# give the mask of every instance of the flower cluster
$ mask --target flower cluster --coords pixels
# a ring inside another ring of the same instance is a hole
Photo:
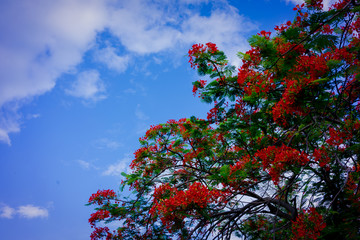
[[[110,240],[113,239],[113,234],[109,232],[109,228],[107,227],[95,227],[93,232],[91,233],[90,238],[92,240],[104,239],[102,238],[105,237],[106,237],[106,240]]]
[[[134,159],[130,165],[131,171],[121,185],[122,189],[134,189],[132,197],[119,199],[112,190],[99,191],[90,197],[89,204],[100,205],[88,220],[94,229],[91,239],[187,239],[212,237],[218,239],[238,233],[244,238],[259,239],[288,239],[299,240],[323,238],[342,236],[348,239],[356,239],[359,231],[360,197],[359,185],[360,173],[359,156],[360,128],[360,86],[359,75],[360,17],[358,11],[358,1],[340,0],[327,11],[322,10],[323,0],[309,0],[295,7],[296,14],[295,19],[276,27],[277,34],[273,37],[270,32],[262,31],[250,39],[250,50],[240,54],[242,63],[235,74],[235,66],[228,66],[225,54],[212,43],[193,45],[188,53],[190,65],[209,81],[200,80],[193,83],[193,93],[208,102],[214,103],[205,120],[192,117],[188,119],[170,120],[166,123],[152,126],[140,140],[141,147],[136,151]],[[107,222],[118,221],[123,225],[111,234],[108,229],[95,227],[98,222]],[[324,220],[321,213],[326,213],[326,225]]]
[[[200,88],[200,89],[204,88],[204,85],[205,87],[207,81],[205,80],[199,80],[193,83],[193,89],[192,91],[194,95],[195,96],[198,89]]]
[[[257,34],[260,36],[262,36],[266,38],[266,39],[270,39],[271,32],[269,32],[271,31],[267,32],[263,30],[259,33]]]
[[[190,50],[188,52],[189,59],[189,63],[190,63],[192,68],[199,67],[198,63],[196,63],[196,59],[197,59],[202,56],[202,54],[206,53],[207,52],[213,54],[217,52],[218,50],[216,44],[209,42],[204,45],[202,44],[194,44]]]
[[[115,199],[116,195],[114,191],[109,189],[107,190],[99,190],[95,193],[91,195],[88,202],[91,203],[95,203],[99,205],[102,205],[104,201],[104,200]]]
[[[90,220],[88,220],[92,227],[94,227],[96,222],[99,221],[106,219],[110,217],[110,212],[107,210],[106,210],[101,209],[96,212],[91,214],[90,218],[88,219]]]
[[[323,217],[317,212],[315,208],[311,207],[313,208],[308,209],[308,211],[304,211],[297,216],[296,220],[292,222],[292,231],[293,237],[290,239],[295,240],[312,240],[310,239],[316,240],[320,236],[320,232],[326,227],[326,223],[323,221]]]
[[[311,1],[307,1],[306,4],[308,8],[314,8],[319,10],[323,8],[323,0],[309,0]]]
[[[271,177],[273,182],[276,184],[278,184],[281,173],[287,169],[292,166],[297,166],[305,165],[309,160],[306,154],[302,153],[297,150],[292,148],[285,145],[280,146],[282,147],[270,146],[266,148],[260,150],[254,155],[262,161],[263,170],[267,171]]]
[[[322,148],[314,149],[314,151],[313,156],[315,161],[318,162],[320,167],[324,167],[331,162],[331,160],[328,154],[328,149],[325,148],[325,146],[320,147]],[[326,169],[328,169],[327,167]]]
[[[199,182],[195,182],[191,184],[187,190],[179,190],[166,184],[156,188],[154,194],[153,206],[150,211],[151,215],[159,214],[164,225],[166,225],[170,229],[173,225],[180,221],[182,221],[185,217],[190,215],[194,216],[198,215],[200,210],[206,208],[210,202],[218,201],[221,196],[220,191],[216,190],[210,190],[205,186]]]

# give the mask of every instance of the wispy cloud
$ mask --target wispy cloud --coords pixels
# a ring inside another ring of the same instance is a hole
[[[7,103],[2,106],[0,106],[0,141],[4,142],[9,145],[11,145],[11,141],[9,135],[9,133],[16,133],[20,131],[20,125],[19,120],[21,117],[18,111],[20,103],[13,101],[14,102]]]
[[[210,0],[180,0],[180,2],[187,4],[195,4],[206,3]]]
[[[131,159],[130,157],[125,157],[116,163],[108,166],[107,168],[102,174],[106,176],[120,176],[122,172],[128,172],[129,170],[128,166]]]
[[[129,88],[124,90],[123,92],[127,94],[140,94],[144,95],[148,94],[146,92],[146,88],[141,84],[137,82],[132,79],[130,79],[130,83],[131,83],[133,87]]]
[[[87,161],[82,159],[78,159],[77,161],[76,159],[77,164],[79,164],[81,168],[86,169],[84,170],[88,170],[92,169],[95,170],[99,170],[99,167],[92,162],[94,161]]]
[[[0,209],[0,218],[5,218],[10,219],[17,215],[18,216],[22,218],[32,219],[35,218],[46,218],[50,215],[49,214],[47,209],[42,207],[31,205],[31,204],[19,206],[17,209],[4,204],[1,205],[3,205]]]
[[[109,149],[114,150],[119,148],[123,146],[123,144],[121,142],[107,138],[100,138],[94,142],[95,147],[99,149]]]
[[[85,169],[89,169],[91,165],[90,162],[89,162],[82,160],[77,160],[78,164],[83,168]]]
[[[9,145],[9,146],[11,145],[11,141],[9,135],[9,133],[15,133],[20,131],[19,123],[17,123],[17,120],[12,120],[14,121],[10,122],[10,126],[8,125],[2,126],[2,128],[0,128],[0,141],[5,143]],[[3,120],[9,121],[9,119],[5,119]]]
[[[98,71],[94,70],[87,70],[89,71],[84,71],[79,74],[78,77],[75,82],[73,82],[69,89],[66,89],[66,93],[72,96],[82,98],[86,100],[96,101],[101,100],[106,98],[105,91],[105,86],[103,82],[100,78],[100,75]]]
[[[149,119],[149,118],[141,109],[141,108],[140,104],[137,104],[137,106],[135,110],[135,115],[138,120],[144,121]]]
[[[304,0],[285,0],[287,3],[300,4],[304,3]]]
[[[40,117],[42,115],[38,114],[28,114],[26,117],[26,119],[30,120],[31,119],[36,119]]]

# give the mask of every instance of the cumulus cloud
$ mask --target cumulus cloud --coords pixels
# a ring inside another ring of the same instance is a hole
[[[129,170],[128,166],[131,159],[128,157],[125,158],[114,164],[108,166],[107,168],[102,174],[106,176],[120,176],[122,172],[128,172]]]
[[[0,218],[5,218],[10,219],[17,215],[20,217],[29,219],[38,218],[46,218],[49,216],[48,209],[37,206],[31,205],[32,204],[20,206],[16,209],[4,204],[1,205],[3,205],[0,209]]]
[[[2,32],[0,39],[0,53],[1,57],[0,72],[0,107],[5,102],[13,100],[26,98],[41,94],[52,89],[55,85],[56,79],[63,73],[68,71],[81,62],[83,53],[90,48],[98,30],[103,29],[105,22],[105,10],[101,1],[94,0],[86,1],[80,0],[72,1],[68,0],[52,2],[44,0],[36,0],[31,2],[24,0],[13,1],[9,0],[5,0],[0,2],[0,28]]]
[[[250,31],[256,29],[256,25],[244,17],[239,14],[238,10],[231,6],[226,1],[222,1],[222,8],[216,9],[212,11],[210,16],[202,16],[200,12],[189,11],[182,5],[173,7],[169,4],[150,4],[146,1],[142,0],[135,0],[125,2],[121,8],[115,9],[110,13],[109,29],[121,42],[129,51],[140,54],[144,54],[155,53],[166,50],[173,49],[186,45],[187,48],[191,43],[207,42],[212,41],[219,45],[225,52],[234,56],[229,60],[233,60],[237,63],[234,57],[238,51],[243,51],[248,48],[248,43],[244,35]],[[206,1],[180,1],[184,4],[195,3],[199,4]],[[141,6],[148,6],[145,8]]]
[[[227,11],[221,10],[214,10],[210,16],[202,16],[198,14],[193,15],[183,22],[182,27],[182,33],[181,40],[188,43],[195,42],[205,43],[206,42],[214,42],[227,54],[232,64],[239,65],[240,61],[236,56],[237,51],[245,51],[248,47],[248,43],[245,34],[250,31],[256,29],[256,25],[252,23],[242,16],[238,14],[238,10],[228,5]]]
[[[36,206],[30,205],[23,205],[25,206],[20,206],[17,211],[17,212],[20,216],[21,217],[30,219],[35,218],[47,218],[49,214],[47,209]]]
[[[13,218],[13,217],[16,212],[16,210],[15,209],[10,207],[6,205],[4,205],[0,210],[0,218],[5,218],[9,219]]]
[[[124,1],[121,7],[113,10],[110,14],[109,29],[121,42],[129,51],[141,54],[153,53],[174,47],[177,41],[177,38],[180,34],[179,30],[173,27],[168,25],[168,23],[174,20],[172,17],[167,14],[166,8],[170,8],[171,4],[164,2],[156,4],[149,1],[139,0],[134,0],[132,1]]]
[[[144,0],[123,1],[101,0],[68,0],[58,1],[34,0],[30,2],[26,0],[2,0],[0,4],[0,75],[0,141],[10,144],[9,134],[20,131],[22,117],[18,113],[23,105],[33,98],[51,90],[56,86],[57,79],[64,73],[76,72],[76,68],[83,60],[84,54],[89,50],[95,48],[95,60],[120,73],[125,71],[134,58],[140,55],[156,53],[167,51],[178,51],[182,48],[187,49],[192,43],[213,41],[233,57],[229,57],[232,63],[237,63],[235,55],[238,50],[243,51],[247,45],[244,33],[255,28],[254,24],[242,17],[237,10],[230,6],[225,0],[221,1],[221,8],[213,9],[210,15],[202,16],[198,8],[188,8],[183,4],[208,4],[208,0],[184,0],[177,2],[165,0],[156,1]],[[96,70],[85,70],[76,74],[75,81],[66,89],[66,93],[72,96],[91,101],[97,101],[105,98],[105,87]],[[96,43],[96,37],[101,35],[103,31],[107,31],[125,48],[124,52],[119,52],[110,44],[101,49]]]
[[[71,70],[82,61],[82,57],[85,51],[91,47],[98,31],[104,28],[106,18],[104,1],[96,0],[69,0],[59,1],[35,0],[30,2],[26,0],[2,0],[0,4],[0,28],[1,32],[0,41],[0,108],[2,112],[9,111],[5,105],[11,103],[23,103],[23,99],[30,99],[35,96],[40,95],[50,90],[55,86],[57,78],[63,73]],[[6,114],[0,114],[0,141],[10,144],[9,133],[18,132],[20,128],[19,118]]]
[[[108,68],[116,71],[120,73],[125,71],[127,68],[130,60],[130,56],[128,55],[123,55],[121,56],[116,53],[116,49],[114,47],[108,46],[107,47],[102,49],[98,49],[95,54],[95,59],[100,62],[104,63]]]
[[[103,99],[107,96],[104,94],[105,90],[105,86],[103,82],[100,78],[100,75],[98,71],[94,70],[87,70],[89,71],[84,71],[79,74],[77,79],[72,84],[69,89],[66,89],[66,93],[72,96],[82,98],[86,100],[98,101]]]

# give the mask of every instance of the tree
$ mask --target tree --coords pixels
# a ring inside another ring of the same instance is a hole
[[[229,66],[225,55],[212,43],[193,45],[189,52],[191,66],[202,76],[207,76],[208,81],[200,80],[193,83],[193,92],[205,102],[214,104],[206,120],[196,118],[173,120],[150,128],[140,140],[141,147],[135,153],[135,157],[131,164],[132,172],[121,185],[122,189],[129,187],[134,193],[126,199],[112,190],[100,190],[89,198],[89,204],[98,205],[88,222],[94,227],[91,239],[230,239],[234,236],[249,239],[359,239],[360,233],[360,40],[360,2],[346,0],[336,3],[327,11],[322,11],[322,1],[315,0],[293,8],[297,12],[295,20],[275,27],[276,33],[262,31],[248,40],[252,49],[239,55],[243,62],[239,69]],[[106,227],[98,227],[98,223],[118,221],[122,226],[112,232]]]

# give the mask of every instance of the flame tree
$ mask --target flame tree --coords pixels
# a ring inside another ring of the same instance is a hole
[[[96,210],[88,221],[94,229],[90,239],[230,239],[236,236],[243,239],[359,239],[360,233],[360,75],[360,2],[347,0],[337,2],[328,11],[322,11],[322,1],[308,1],[303,5],[295,7],[296,19],[275,27],[274,33],[263,31],[249,39],[251,50],[239,54],[243,62],[239,70],[227,64],[226,56],[212,43],[194,45],[189,51],[190,65],[208,79],[193,82],[193,92],[205,102],[214,104],[206,120],[196,118],[173,120],[150,128],[140,140],[141,147],[137,150],[130,166],[132,170],[120,187],[133,189],[133,194],[127,198],[110,190],[100,190],[89,198],[89,205],[96,205]],[[106,223],[118,221],[120,227],[113,231],[106,227]]]

